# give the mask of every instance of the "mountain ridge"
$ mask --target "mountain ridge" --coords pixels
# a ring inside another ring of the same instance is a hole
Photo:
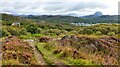
[[[2,14],[2,20],[6,20],[4,21],[11,20],[13,22],[18,21],[16,20],[20,18],[22,20],[29,19],[34,20],[39,22],[39,21],[54,22],[65,22],[72,23],[76,22],[81,23],[107,23],[111,22],[114,23],[118,23],[118,15],[104,15],[100,16],[100,15],[96,17],[86,17],[88,18],[82,17],[69,16],[57,15],[22,15],[16,16],[9,14]],[[6,18],[7,17],[9,18]]]

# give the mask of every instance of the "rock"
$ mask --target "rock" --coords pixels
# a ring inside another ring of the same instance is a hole
[[[31,56],[31,53],[23,53],[23,57],[28,58],[32,57]]]
[[[52,39],[47,37],[46,37],[42,37],[38,40],[41,42],[48,42]]]
[[[68,39],[71,37],[69,35],[65,35],[61,40]]]
[[[53,54],[57,54],[61,52],[63,50],[54,50]]]

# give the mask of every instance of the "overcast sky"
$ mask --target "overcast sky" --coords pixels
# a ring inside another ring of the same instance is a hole
[[[63,0],[65,1],[57,0],[25,0],[27,1],[23,0],[1,0],[0,3],[0,13],[18,14],[23,14],[30,15],[28,14],[38,15],[42,15],[46,14],[51,15],[68,15],[66,14],[73,15],[81,16],[86,15],[93,14],[98,11],[100,11],[105,15],[117,15],[118,13],[118,4],[119,0]]]

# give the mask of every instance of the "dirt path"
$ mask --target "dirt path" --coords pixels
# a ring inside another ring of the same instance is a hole
[[[38,51],[34,44],[36,43],[32,40],[23,40],[29,42],[31,46],[32,46],[34,50],[35,56],[39,65],[47,65],[47,64],[43,58],[42,54]],[[67,67],[63,65],[66,65],[59,59],[54,56],[50,53],[47,53],[48,56],[49,54],[48,58],[49,56],[49,61],[50,59],[53,63],[54,62],[55,65],[57,65],[57,67]],[[44,53],[48,52],[45,48],[44,51],[43,49]],[[43,48],[42,45],[41,48]],[[45,55],[46,55],[46,54],[45,53]]]
[[[57,65],[57,67],[66,67],[65,64],[66,66],[65,62],[64,64],[62,60],[58,58],[49,51],[46,49],[45,49],[43,45],[45,44],[40,43],[36,44],[40,46],[37,47],[41,50],[39,51],[45,51],[41,53],[43,53],[46,58],[47,56],[47,60],[49,60],[55,65]]]
[[[47,65],[47,64],[43,58],[42,54],[38,51],[34,44],[36,43],[32,40],[30,39],[26,40],[23,40],[29,42],[29,44],[33,47],[35,55],[38,65]]]

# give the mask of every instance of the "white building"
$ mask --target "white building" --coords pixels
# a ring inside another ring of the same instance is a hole
[[[14,22],[13,21],[12,26],[19,26],[20,28],[20,23],[18,22]]]

